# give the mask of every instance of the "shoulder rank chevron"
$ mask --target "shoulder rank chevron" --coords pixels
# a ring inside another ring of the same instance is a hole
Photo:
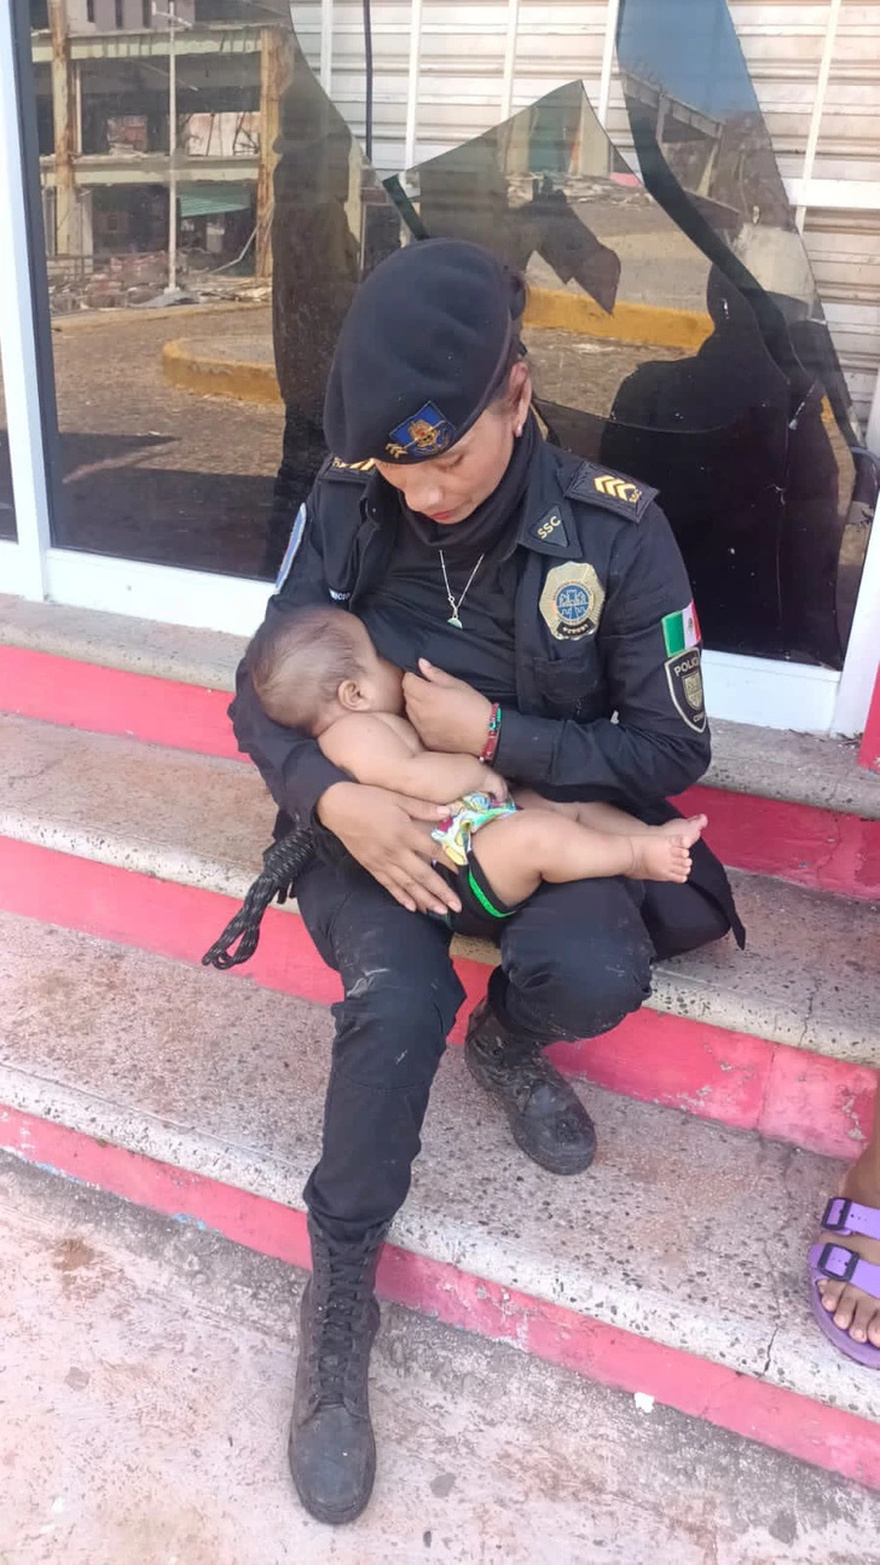
[[[632,520],[639,521],[656,496],[656,489],[621,474],[592,463],[584,462],[576,473],[566,492],[571,498],[598,504]]]

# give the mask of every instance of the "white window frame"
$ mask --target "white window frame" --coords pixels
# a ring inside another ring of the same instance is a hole
[[[4,258],[0,279],[0,346],[18,543],[0,543],[0,590],[36,599],[46,596],[46,552],[50,543],[48,491],[37,368],[37,343],[34,317],[23,167],[23,149],[17,85],[17,64],[11,3],[0,7],[0,255]]]
[[[18,542],[0,541],[0,592],[196,627],[248,635],[259,622],[271,587],[263,582],[62,549],[51,546],[49,492],[38,381],[38,347],[29,246],[13,19],[10,4],[0,4],[0,254],[5,259],[0,285],[0,337]],[[880,525],[874,525],[843,672],[794,663],[714,652],[705,653],[706,695],[710,715],[775,728],[856,734],[864,727],[880,654]],[[824,57],[803,178],[789,182],[789,194],[800,216],[810,206],[880,210],[880,183],[814,180],[811,173],[831,50]],[[417,23],[409,58],[406,134],[407,160],[417,161],[421,4],[415,0],[412,16]],[[509,0],[500,109],[508,111],[514,94],[518,0]],[[598,112],[604,123],[608,107],[618,0],[608,0]],[[333,63],[333,0],[322,0],[321,80],[330,89]],[[880,451],[880,393],[876,393],[868,437]]]

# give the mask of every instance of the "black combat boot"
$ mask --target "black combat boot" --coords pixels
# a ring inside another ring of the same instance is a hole
[[[576,1174],[588,1168],[596,1151],[596,1138],[593,1123],[572,1087],[549,1062],[539,1044],[510,1037],[485,1000],[476,1007],[470,1018],[465,1045],[466,1064],[474,1078],[503,1105],[516,1143],[538,1164],[556,1174]]]
[[[370,1354],[381,1316],[374,1292],[375,1273],[387,1226],[371,1230],[359,1243],[337,1244],[324,1234],[310,1216],[308,1222],[314,1268],[302,1298],[300,1346],[289,1448],[290,1467],[297,1491],[306,1510],[320,1521],[332,1524],[351,1522],[361,1513],[370,1498],[376,1470],[376,1450],[368,1403],[368,1370]]]

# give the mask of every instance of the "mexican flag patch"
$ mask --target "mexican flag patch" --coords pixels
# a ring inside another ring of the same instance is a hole
[[[682,611],[667,615],[661,621],[667,657],[676,656],[691,648],[698,646],[701,640],[701,633],[695,605],[693,601]]]

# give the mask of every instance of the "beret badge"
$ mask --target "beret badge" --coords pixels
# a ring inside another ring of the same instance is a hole
[[[452,444],[454,436],[453,426],[433,403],[426,403],[418,411],[392,430],[386,445],[386,452],[394,461],[409,457],[423,457],[439,455]]]

